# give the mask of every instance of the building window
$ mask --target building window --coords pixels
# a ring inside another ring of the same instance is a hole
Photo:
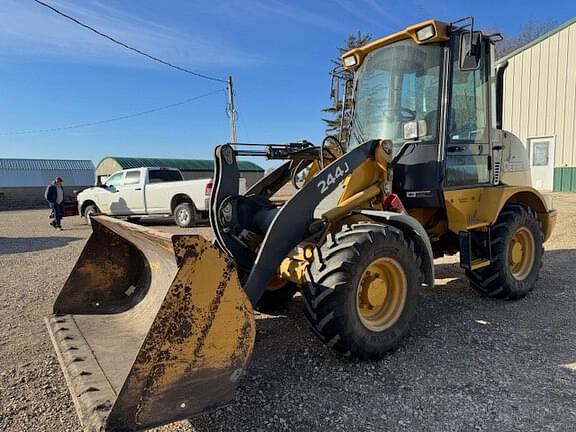
[[[537,141],[533,142],[532,151],[533,149],[532,162],[532,166],[547,166],[549,163],[549,150],[550,142],[542,140],[543,141]]]

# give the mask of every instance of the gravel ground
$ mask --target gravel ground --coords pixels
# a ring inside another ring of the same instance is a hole
[[[436,286],[422,292],[418,325],[402,347],[378,363],[363,363],[340,359],[318,342],[308,329],[298,297],[277,316],[258,316],[257,340],[250,367],[242,381],[234,403],[220,411],[158,429],[164,431],[262,431],[266,430],[319,431],[347,430],[376,431],[576,431],[576,295],[572,273],[576,259],[576,194],[557,194],[554,201],[560,213],[558,225],[546,248],[541,276],[534,292],[527,298],[513,303],[482,298],[469,288],[454,257],[438,260]],[[63,232],[55,232],[48,225],[47,211],[0,212],[0,431],[74,431],[80,428],[43,321],[90,233],[77,217],[65,219]],[[160,229],[182,233],[177,227],[161,224]],[[192,230],[210,236],[209,227]]]

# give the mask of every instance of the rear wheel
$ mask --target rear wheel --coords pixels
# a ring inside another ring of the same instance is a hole
[[[174,213],[174,218],[175,222],[178,226],[183,228],[195,226],[196,222],[196,210],[193,204],[189,202],[185,202],[176,206]]]
[[[100,212],[99,208],[95,205],[89,205],[85,208],[84,213],[84,220],[87,225],[91,225],[90,215],[100,213]]]
[[[504,207],[496,223],[492,229],[491,238],[492,258],[491,265],[475,271],[466,270],[466,274],[472,287],[486,296],[512,300],[524,297],[533,289],[542,264],[543,246],[543,236],[539,222],[533,210],[525,206],[517,204],[509,204]]]
[[[317,250],[309,272],[309,282],[303,288],[305,312],[316,335],[329,346],[347,356],[368,360],[377,360],[396,347],[409,332],[416,315],[420,282],[419,262],[411,245],[396,228],[373,223],[363,223],[343,227],[340,232],[332,236]]]

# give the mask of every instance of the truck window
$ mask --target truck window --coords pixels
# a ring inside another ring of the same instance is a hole
[[[149,183],[169,182],[174,181],[179,181],[183,180],[180,172],[175,170],[149,170]]]
[[[123,172],[119,172],[109,177],[106,182],[106,185],[110,187],[111,186],[117,187],[118,186],[122,183],[122,177],[124,173]]]
[[[128,171],[126,174],[124,181],[124,185],[130,185],[139,184],[140,182],[140,171]]]

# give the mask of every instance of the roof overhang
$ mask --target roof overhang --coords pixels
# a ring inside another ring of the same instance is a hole
[[[362,63],[367,54],[375,50],[398,41],[408,39],[412,39],[415,43],[420,45],[438,42],[443,42],[449,40],[449,24],[435,20],[428,20],[408,27],[401,31],[377,40],[360,47],[348,51],[342,55],[342,60],[345,68],[352,70],[357,69]]]

